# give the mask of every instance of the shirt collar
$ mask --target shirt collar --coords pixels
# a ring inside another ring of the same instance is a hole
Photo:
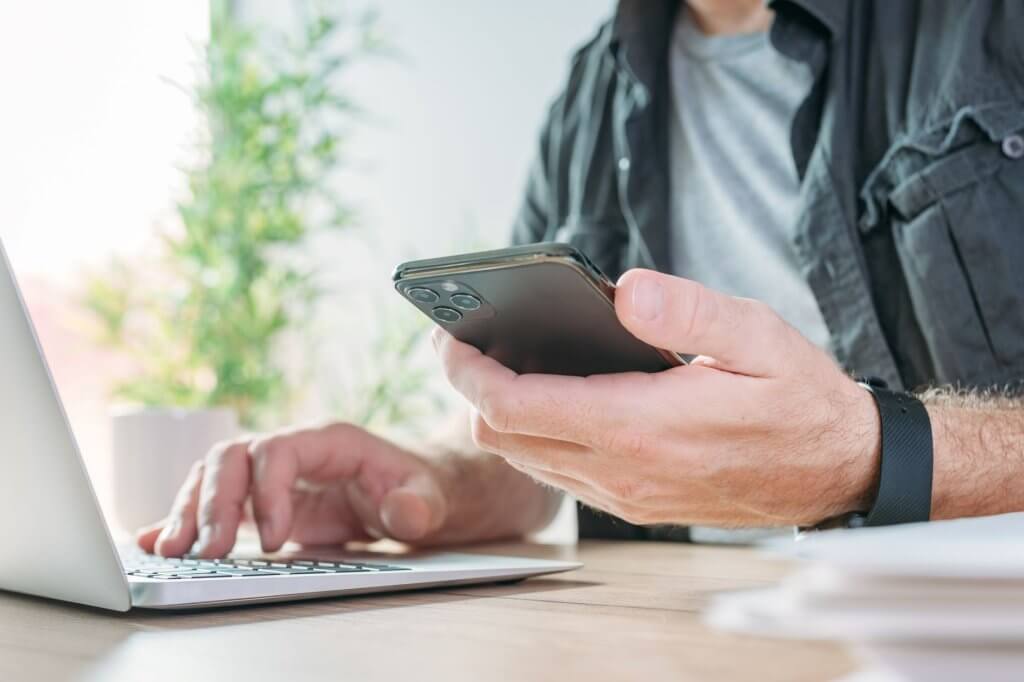
[[[612,43],[631,42],[640,39],[649,39],[653,31],[667,28],[671,31],[671,21],[664,21],[673,18],[681,0],[619,0],[612,23]]]
[[[845,34],[848,21],[851,0],[767,0],[768,6],[777,12],[785,12],[787,8],[794,8],[805,13],[814,19],[829,32],[834,40],[839,39]]]
[[[648,85],[654,82],[657,73],[666,53],[673,29],[675,16],[681,0],[619,0],[610,30],[609,50],[620,63],[626,64],[640,82]]]

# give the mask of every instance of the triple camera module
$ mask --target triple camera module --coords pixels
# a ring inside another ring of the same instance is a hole
[[[472,312],[480,309],[483,304],[480,298],[473,294],[461,291],[459,285],[451,282],[440,283],[440,288],[449,294],[448,299],[450,305],[437,305],[430,310],[431,316],[437,321],[448,324],[460,321],[463,317],[464,312]],[[405,293],[411,299],[419,303],[429,305],[441,302],[441,295],[433,289],[422,286],[408,288]]]

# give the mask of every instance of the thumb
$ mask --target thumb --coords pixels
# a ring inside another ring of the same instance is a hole
[[[424,472],[413,475],[401,485],[387,492],[381,500],[380,509],[380,517],[382,525],[389,536],[397,540],[408,541],[418,541],[439,530],[443,525],[447,515],[447,503],[440,486],[435,477],[429,473]]]
[[[792,351],[792,344],[801,337],[765,304],[749,299],[734,297],[709,289],[694,281],[641,269],[632,269],[619,279],[615,296],[616,313],[621,323],[637,338],[656,347],[686,354],[710,356],[721,369],[753,376],[774,376]]]

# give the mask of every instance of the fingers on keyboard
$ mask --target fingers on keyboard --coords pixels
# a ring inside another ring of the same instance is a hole
[[[126,567],[126,574],[141,578],[169,580],[212,578],[256,577],[317,575],[347,573],[389,572],[411,570],[407,567],[373,563],[353,562],[335,562],[303,560],[281,562],[261,559],[238,559],[210,560],[188,557],[181,559],[154,557],[145,557],[144,559]]]

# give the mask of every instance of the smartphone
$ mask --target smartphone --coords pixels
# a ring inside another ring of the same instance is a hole
[[[615,285],[577,249],[563,243],[542,243],[403,263],[395,269],[393,277],[397,291],[415,307],[460,340],[470,344],[517,373],[543,373],[578,376],[635,371],[654,373],[686,363],[681,355],[650,346],[636,338],[619,323],[614,307]]]

